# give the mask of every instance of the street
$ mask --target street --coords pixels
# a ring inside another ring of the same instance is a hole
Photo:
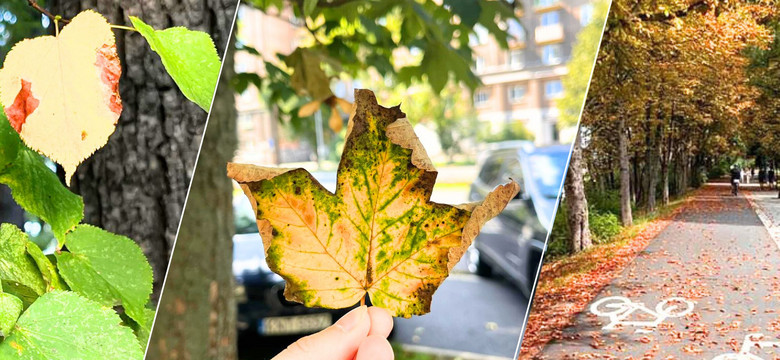
[[[731,195],[729,183],[709,184],[694,194],[682,213],[674,219],[626,269],[605,288],[574,320],[574,324],[563,331],[562,338],[548,344],[538,358],[547,359],[611,358],[710,359],[780,359],[780,248],[757,215],[747,196],[763,212],[780,218],[777,191],[757,192],[757,187],[744,186],[738,198]],[[762,208],[761,203],[773,204]]]
[[[528,300],[507,282],[500,279],[487,279],[461,270],[451,275],[440,287],[434,295],[431,313],[408,319],[396,318],[391,341],[405,345],[411,345],[410,349],[420,352],[435,354],[446,354],[463,359],[483,359],[487,356],[494,356],[510,360],[517,345]],[[456,269],[464,269],[468,259],[463,259]]]

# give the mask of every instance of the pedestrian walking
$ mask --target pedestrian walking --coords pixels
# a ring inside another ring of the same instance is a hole
[[[760,188],[760,190],[764,190],[764,187],[767,179],[766,172],[765,168],[760,168],[758,172],[758,177]]]
[[[775,184],[776,180],[775,176],[775,172],[773,168],[770,168],[768,174],[768,179],[767,177],[769,188],[771,189],[775,188]]]

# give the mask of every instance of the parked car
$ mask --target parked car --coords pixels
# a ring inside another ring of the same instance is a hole
[[[497,273],[505,277],[518,287],[524,295],[530,296],[549,229],[553,221],[553,217],[558,195],[567,165],[570,149],[570,145],[555,145],[543,147],[535,147],[531,142],[507,142],[498,144],[480,157],[478,177],[471,186],[470,201],[480,201],[498,185],[507,182],[510,177],[519,183],[521,190],[500,215],[490,221],[484,226],[480,235],[475,239],[474,246],[478,253],[477,274],[488,276]]]
[[[297,303],[287,301],[283,295],[285,283],[282,277],[272,272],[266,263],[262,240],[258,232],[255,220],[255,215],[247,198],[242,192],[235,192],[233,204],[236,235],[233,238],[233,272],[235,279],[235,291],[237,306],[237,326],[239,333],[239,351],[242,358],[265,358],[277,353],[301,336],[313,333],[329,326],[351,309],[336,309],[309,308]],[[335,176],[314,174],[327,187],[335,187]]]

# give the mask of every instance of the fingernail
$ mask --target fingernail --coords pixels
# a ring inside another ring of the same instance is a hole
[[[351,311],[338,320],[335,325],[339,327],[346,332],[350,331],[352,329],[357,325],[364,320],[367,315],[367,306],[363,305],[356,308]]]

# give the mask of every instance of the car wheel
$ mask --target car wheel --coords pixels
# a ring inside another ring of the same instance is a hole
[[[482,256],[480,256],[477,262],[477,264],[476,271],[477,275],[484,277],[492,277],[493,273],[493,270],[491,266],[486,262],[482,259]]]

